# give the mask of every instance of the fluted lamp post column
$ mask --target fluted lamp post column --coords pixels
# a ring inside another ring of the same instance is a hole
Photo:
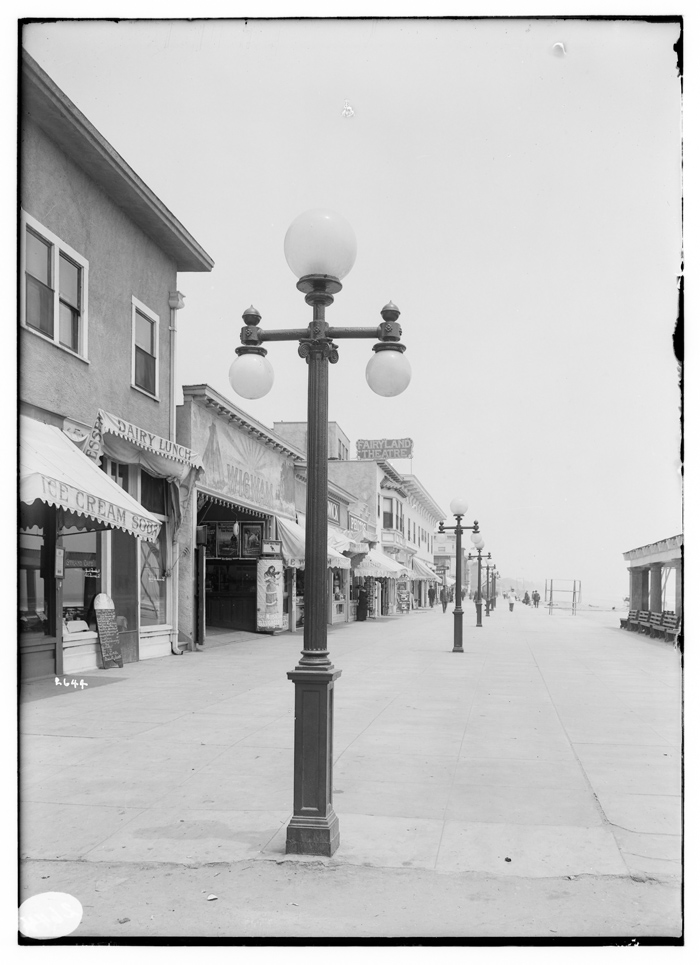
[[[468,508],[466,499],[455,497],[450,504],[450,510],[456,519],[456,525],[451,527],[445,527],[443,521],[439,522],[438,532],[442,534],[449,530],[454,530],[456,537],[456,578],[455,591],[456,603],[454,611],[454,621],[453,648],[452,652],[463,653],[463,619],[462,598],[462,558],[461,537],[463,532],[472,530],[478,534],[478,521],[474,520],[474,526],[462,526],[461,521]]]
[[[287,263],[298,279],[297,285],[314,314],[307,328],[265,331],[258,325],[262,317],[252,305],[243,315],[245,323],[229,376],[233,390],[247,399],[261,398],[272,387],[273,373],[262,343],[276,341],[299,341],[298,353],[308,364],[307,487],[305,553],[305,610],[303,651],[296,667],[286,675],[295,684],[294,811],[287,829],[286,853],[331,856],[339,845],[339,826],[332,799],[333,727],[333,685],[342,672],[332,665],[327,647],[328,379],[329,365],[338,361],[338,349],[333,339],[370,338],[378,340],[366,369],[366,380],[374,392],[385,397],[399,395],[410,382],[411,370],[400,340],[399,309],[390,301],[381,312],[383,323],[371,328],[333,328],[325,321],[325,311],[342,288],[341,281],[352,268],[356,255],[356,241],[352,227],[341,215],[318,208],[301,214],[289,227],[283,244]]]
[[[494,606],[494,587],[495,567],[495,563],[488,564],[487,562],[486,567],[486,615],[490,617],[490,612]]]
[[[471,538],[477,553],[475,554],[470,553],[467,558],[469,561],[473,560],[477,560],[477,594],[475,602],[476,612],[476,627],[482,627],[482,610],[483,598],[481,590],[481,571],[482,551],[485,545],[483,538],[479,533],[474,533]],[[482,558],[490,559],[491,555],[489,552],[488,556]]]

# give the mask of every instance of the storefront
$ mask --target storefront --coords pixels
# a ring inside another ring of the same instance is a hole
[[[440,579],[427,563],[414,555],[411,562],[412,591],[414,606],[423,608],[429,606],[429,598],[428,593],[431,586],[439,591]]]
[[[374,619],[395,614],[399,607],[399,595],[398,580],[407,586],[409,570],[375,548],[369,550],[361,560],[353,560],[353,574],[357,594],[362,589],[367,593],[367,616]]]
[[[177,410],[177,438],[180,443],[202,454],[202,472],[196,484],[197,494],[184,517],[183,532],[188,532],[195,551],[180,560],[179,611],[181,639],[193,648],[205,642],[207,628],[267,632],[295,628],[295,569],[283,565],[277,519],[295,520],[295,465],[303,460],[303,455],[207,385],[183,386],[184,403]]]
[[[94,427],[86,443],[86,454],[101,465],[117,484],[129,493],[161,523],[158,541],[138,544],[112,535],[107,551],[111,556],[110,576],[112,595],[123,618],[121,638],[125,662],[166,655],[171,652],[179,653],[178,640],[177,568],[183,551],[189,544],[189,532],[182,531],[182,521],[194,493],[196,481],[202,470],[202,464],[197,454],[187,447],[158,435],[100,409]]]
[[[21,678],[90,670],[102,666],[93,605],[96,594],[105,592],[114,600],[119,638],[124,644],[124,658],[129,660],[129,620],[139,601],[121,592],[119,559],[122,546],[129,546],[149,560],[159,545],[163,528],[161,520],[145,508],[83,452],[58,428],[20,415],[19,627]]]
[[[286,567],[294,573],[293,616],[294,627],[301,627],[304,623],[305,528],[298,523],[280,517],[277,521],[282,550],[282,556]],[[327,551],[327,599],[328,603],[327,622],[333,624],[349,621],[350,583],[350,575],[351,559],[335,549],[329,536]]]

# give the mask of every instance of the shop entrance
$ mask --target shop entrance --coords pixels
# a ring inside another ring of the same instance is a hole
[[[257,583],[257,572],[256,563],[243,560],[227,560],[214,559],[206,561],[206,625],[212,627],[256,631]]]
[[[205,626],[210,627],[255,632],[257,628],[257,562],[260,557],[267,527],[267,517],[240,506],[221,503],[213,497],[202,494],[198,515],[198,526],[206,527],[202,549],[206,554],[204,589],[205,597]]]

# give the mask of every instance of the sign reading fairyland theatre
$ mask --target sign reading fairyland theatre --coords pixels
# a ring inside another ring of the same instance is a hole
[[[411,459],[413,455],[413,440],[409,438],[382,438],[380,439],[360,439],[356,441],[357,459],[363,460]]]

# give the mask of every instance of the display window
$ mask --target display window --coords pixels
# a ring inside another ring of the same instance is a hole
[[[45,585],[42,568],[44,541],[43,531],[38,525],[19,532],[19,539],[18,601],[19,607],[19,628],[20,634],[38,633],[43,634],[49,633],[45,596]]]
[[[96,532],[82,532],[75,528],[71,528],[63,533],[62,542],[64,554],[63,607],[63,617],[69,631],[73,622],[80,621],[92,629],[96,629],[96,624],[93,605],[95,596],[101,591],[100,542],[101,534]]]
[[[163,625],[167,622],[167,579],[166,575],[167,561],[167,545],[165,533],[167,527],[162,526],[157,543],[141,542],[140,627]]]

